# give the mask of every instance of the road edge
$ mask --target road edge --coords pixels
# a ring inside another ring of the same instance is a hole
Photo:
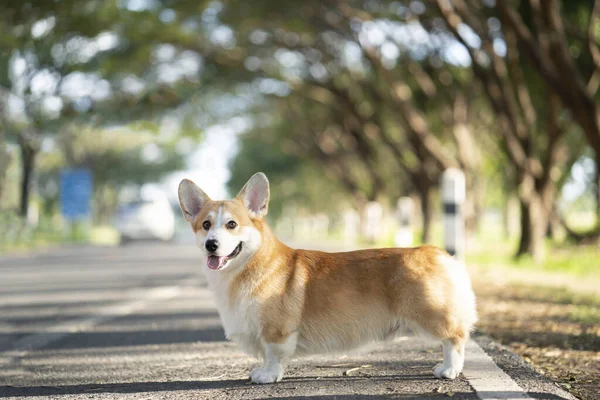
[[[549,378],[539,373],[519,355],[513,352],[503,345],[493,340],[492,338],[481,332],[477,332],[472,335],[472,340],[492,359],[495,364],[519,386],[521,387],[528,396],[534,399],[558,399],[577,400],[577,398],[562,388],[556,383]]]

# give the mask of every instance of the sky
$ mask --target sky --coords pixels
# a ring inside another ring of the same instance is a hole
[[[172,173],[165,181],[164,188],[172,202],[177,202],[177,189],[181,179],[189,179],[196,183],[200,188],[214,200],[223,200],[229,197],[226,184],[230,176],[228,165],[237,152],[237,136],[240,132],[234,126],[224,125],[215,125],[206,130],[204,138],[196,150],[188,156],[188,170]]]

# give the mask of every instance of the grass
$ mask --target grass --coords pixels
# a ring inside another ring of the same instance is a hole
[[[522,289],[529,299],[535,299],[541,301],[545,301],[556,304],[572,305],[572,309],[566,314],[567,319],[573,322],[585,324],[600,324],[600,295],[585,293],[579,293],[565,288],[561,288],[541,286],[524,286],[523,284]]]
[[[514,299],[529,300],[533,300],[558,304],[568,304],[590,306],[596,306],[600,309],[600,296],[598,295],[587,293],[578,293],[563,287],[551,287],[542,285],[530,284],[511,284],[511,295]]]
[[[546,260],[542,263],[537,263],[530,257],[525,256],[515,260],[514,255],[517,248],[517,238],[506,239],[499,224],[489,222],[481,223],[481,231],[473,237],[468,238],[466,260],[469,265],[475,265],[484,269],[497,269],[528,270],[540,272],[559,272],[581,277],[594,276],[600,276],[600,246],[576,246],[568,244],[558,244],[550,240],[546,240]],[[349,247],[395,247],[395,231],[387,230],[376,244],[360,240]],[[443,227],[440,222],[432,226],[431,244],[443,247]],[[316,239],[320,242],[343,243],[343,236],[341,231],[334,231],[326,238]],[[414,231],[414,245],[419,245],[421,231]],[[306,237],[305,242],[316,238]]]
[[[527,269],[540,271],[563,272],[581,276],[596,275],[600,272],[600,252],[597,247],[587,246],[547,246],[547,253],[545,261],[541,263],[537,263],[527,255],[516,260],[513,256],[515,247],[505,245],[501,243],[488,243],[480,248],[467,254],[467,259],[469,263],[476,264],[481,266],[490,268],[507,267],[518,269]]]
[[[114,227],[110,226],[95,226],[90,228],[89,237],[89,242],[94,245],[111,246],[115,246],[119,244],[120,240],[120,236],[118,232]]]
[[[63,240],[61,232],[51,220],[42,220],[36,228],[26,225],[21,218],[11,213],[6,213],[2,212],[0,215],[0,225],[3,227],[0,231],[0,252],[15,252],[28,250],[32,248],[44,248],[60,242]]]
[[[600,246],[587,245],[577,246],[565,243],[557,243],[550,240],[546,240],[546,260],[542,263],[536,263],[531,257],[525,256],[515,259],[514,255],[518,246],[517,238],[507,239],[499,225],[487,222],[481,224],[480,232],[467,240],[467,250],[466,259],[468,264],[478,265],[483,268],[509,268],[517,270],[530,270],[542,272],[561,272],[583,277],[588,276],[600,276]],[[433,224],[430,244],[443,247],[443,227],[441,223]],[[388,233],[378,245],[387,246],[394,246],[394,233]],[[415,245],[419,244],[421,232],[415,230],[414,237]]]
[[[599,304],[589,306],[587,305],[579,305],[574,308],[574,310],[570,311],[568,315],[568,319],[574,322],[585,324],[600,324],[600,304]]]
[[[600,295],[597,291],[591,292],[580,292],[577,286],[570,288],[547,286],[544,280],[549,274],[535,274],[539,279],[523,279],[517,283],[500,279],[496,275],[474,274],[480,319],[478,328],[520,355],[537,370],[568,389],[580,399],[596,399],[600,381],[600,340]],[[589,281],[589,278],[578,277],[576,281]],[[521,277],[534,275],[523,273]]]
[[[507,240],[500,231],[491,230],[483,231],[468,242],[467,260],[469,264],[475,264],[487,268],[504,268],[523,269],[548,272],[562,272],[584,277],[594,275],[598,276],[600,269],[600,246],[584,245],[576,246],[565,243],[556,243],[549,239],[545,241],[546,251],[546,259],[540,263],[535,262],[531,257],[525,256],[515,259],[514,255],[518,246],[517,239]]]
[[[0,212],[0,225],[2,229],[0,233],[0,254],[29,251],[33,249],[42,249],[68,243],[75,244],[116,245],[119,241],[119,236],[115,229],[109,226],[91,226],[88,222],[82,221],[66,227],[61,221],[51,217],[41,218],[38,225],[34,227],[25,224],[23,220],[12,213]]]

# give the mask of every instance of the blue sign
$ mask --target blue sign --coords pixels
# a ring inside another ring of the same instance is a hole
[[[92,175],[90,171],[86,169],[66,169],[61,171],[60,176],[60,203],[62,215],[67,219],[72,220],[89,216],[90,214],[91,201],[93,188],[92,179]]]

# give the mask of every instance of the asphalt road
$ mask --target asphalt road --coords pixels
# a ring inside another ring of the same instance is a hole
[[[434,365],[442,359],[439,344],[410,336],[403,336],[390,343],[377,345],[358,353],[300,359],[293,362],[283,382],[271,385],[250,385],[247,378],[249,370],[258,363],[226,341],[212,299],[195,258],[198,250],[189,245],[178,244],[140,243],[118,248],[66,248],[20,257],[0,257],[0,398],[71,399],[301,399],[453,398],[457,399],[518,398],[566,399],[571,397],[526,367],[520,359],[482,336],[472,343],[464,375],[454,381],[436,380],[431,373]]]

